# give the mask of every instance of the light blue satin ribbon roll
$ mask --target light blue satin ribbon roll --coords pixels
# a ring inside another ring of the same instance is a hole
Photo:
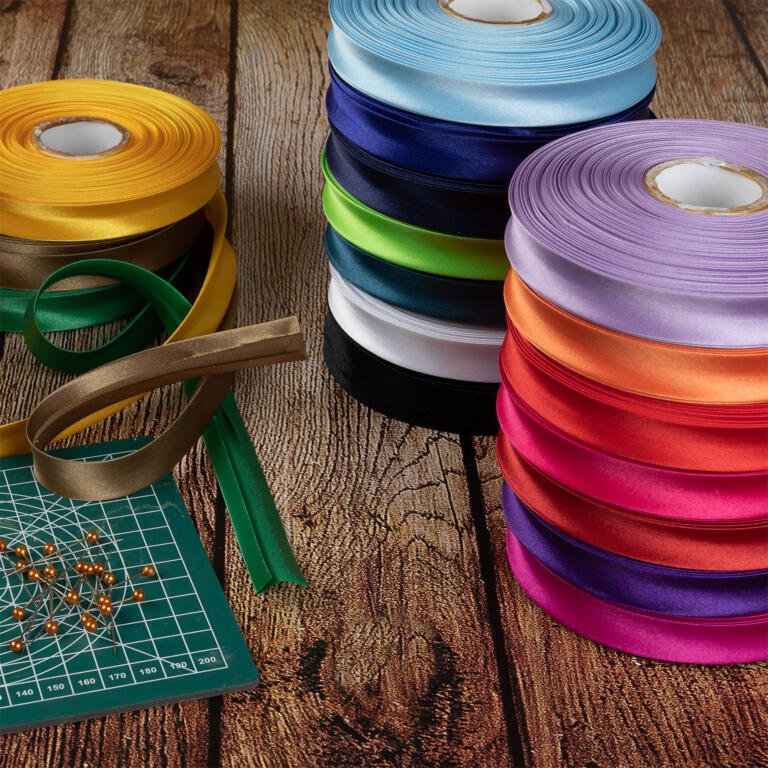
[[[662,37],[658,20],[642,0],[550,0],[553,10],[549,17],[527,24],[491,24],[458,17],[445,11],[437,0],[330,0],[329,11],[334,25],[327,43],[330,62],[344,81],[377,100],[421,115],[464,123],[493,126],[554,126],[603,118],[625,110],[641,101],[655,87],[656,73],[653,55]]]

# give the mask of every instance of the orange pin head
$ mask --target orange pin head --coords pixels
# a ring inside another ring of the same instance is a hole
[[[105,571],[105,564],[100,562],[94,564],[94,571],[96,575],[101,576]]]
[[[33,567],[29,569],[27,573],[28,579],[35,582],[40,580],[41,576],[39,569]]]
[[[42,573],[47,580],[51,580],[56,578],[57,573],[57,569],[52,565],[48,564],[48,565],[44,566]]]
[[[111,586],[115,584],[116,578],[114,574],[110,572],[106,571],[101,575],[101,582],[107,586]]]
[[[18,545],[14,551],[18,558],[23,559],[27,558],[29,554],[28,548],[23,545]]]
[[[12,652],[17,653],[22,653],[24,650],[24,644],[21,638],[16,638],[11,640],[8,647]]]
[[[147,578],[154,578],[157,574],[155,567],[152,565],[146,565],[142,568],[141,575]]]
[[[144,590],[140,589],[135,589],[131,596],[134,601],[138,602],[142,602],[145,598],[145,594]]]
[[[57,634],[59,630],[59,625],[58,621],[52,619],[45,622],[44,626],[45,632],[51,635]]]
[[[76,604],[80,599],[79,593],[75,590],[68,590],[65,595],[66,602],[72,605]]]
[[[6,540],[0,539],[0,552],[6,552],[8,547],[8,543]]]
[[[15,562],[14,567],[16,571],[21,571],[25,569],[28,565],[28,564],[27,560],[20,559]]]
[[[18,621],[23,621],[26,616],[26,611],[24,607],[19,606],[12,608],[11,614],[12,618]]]
[[[86,542],[91,545],[95,545],[99,540],[99,534],[94,530],[86,532],[85,539]]]
[[[46,542],[43,547],[43,553],[46,555],[51,555],[57,552],[57,548],[53,542]]]

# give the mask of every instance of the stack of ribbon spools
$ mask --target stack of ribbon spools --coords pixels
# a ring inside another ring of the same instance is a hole
[[[330,0],[333,27],[327,44],[332,77],[326,103],[331,130],[323,157],[323,207],[329,223],[324,241],[332,270],[323,354],[330,372],[344,388],[368,406],[405,421],[448,431],[496,432],[494,404],[499,380],[497,358],[504,334],[503,279],[508,269],[502,236],[508,215],[506,190],[513,171],[526,156],[550,141],[587,127],[647,117],[656,79],[653,56],[660,39],[659,23],[642,0],[420,0]]]
[[[512,571],[531,598],[561,623],[598,642],[645,657],[689,663],[741,663],[768,657],[768,129],[706,121],[658,120],[597,128],[556,141],[528,158],[513,177],[509,193],[512,216],[505,236],[512,269],[504,286],[509,329],[501,355],[498,456],[504,479],[503,504],[509,527],[507,544]]]

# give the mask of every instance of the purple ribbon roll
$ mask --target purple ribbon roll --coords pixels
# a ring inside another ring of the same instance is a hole
[[[649,563],[619,555],[574,539],[540,518],[516,497],[506,482],[502,490],[503,509],[508,524],[516,539],[535,557],[551,571],[580,589],[602,599],[630,608],[671,615],[694,617],[723,617],[768,613],[768,570],[738,571],[705,571],[684,569]]]
[[[768,345],[768,129],[735,123],[689,120],[654,120],[597,127],[555,141],[526,158],[514,175],[509,192],[512,217],[506,231],[507,255],[519,275],[535,291],[572,314],[613,330],[657,341],[716,348],[754,348]]]

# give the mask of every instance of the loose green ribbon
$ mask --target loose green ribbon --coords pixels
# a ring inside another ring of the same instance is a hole
[[[249,574],[257,592],[279,582],[306,583],[292,552],[252,443],[233,396],[230,391],[203,436]],[[24,335],[30,349],[40,362],[57,370],[82,371],[111,361],[146,346],[141,326],[133,323],[105,345],[87,351],[73,351],[59,347],[46,338],[37,314],[47,287],[67,277],[93,275],[115,279],[128,286],[156,312],[167,332],[171,335],[193,306],[177,288],[157,274],[133,264],[107,259],[88,259],[62,267],[47,278],[30,303],[25,316]],[[190,398],[198,382],[184,382],[186,396]]]
[[[322,165],[326,183],[323,190],[322,203],[327,219],[336,231],[355,246],[375,256],[413,270],[449,277],[479,280],[503,280],[510,267],[502,240],[460,237],[419,228],[384,215],[368,207],[344,190],[330,172],[323,152]]]

